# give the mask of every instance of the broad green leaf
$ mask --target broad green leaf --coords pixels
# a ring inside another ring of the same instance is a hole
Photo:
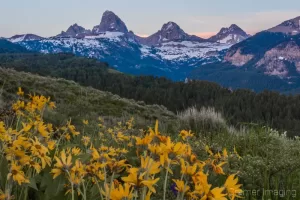
[[[37,187],[35,178],[30,178],[30,184],[29,182],[28,186],[38,191],[38,188]]]

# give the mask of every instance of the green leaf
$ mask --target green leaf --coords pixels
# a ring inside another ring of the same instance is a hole
[[[30,187],[38,191],[38,190],[35,178],[30,178],[30,183],[27,185]]]
[[[84,162],[83,163],[88,161],[90,158],[90,154],[89,154],[85,153],[87,154],[82,154],[77,157],[82,161],[80,162]]]
[[[51,184],[52,184],[53,180],[53,179],[50,173],[44,173],[42,177],[40,188],[45,188]]]
[[[59,176],[55,179],[51,181],[48,182],[50,182],[48,186],[47,184],[46,192],[45,193],[49,196],[56,196],[61,192],[65,189],[64,188],[65,180],[63,176],[61,176],[63,175]]]
[[[8,166],[7,168],[8,164],[5,158],[2,158],[2,160],[0,160],[1,165],[0,166],[0,187],[4,188],[6,183],[8,172],[9,174]]]
[[[62,146],[62,149],[73,148],[74,147],[78,147],[78,145],[76,144],[66,144]]]

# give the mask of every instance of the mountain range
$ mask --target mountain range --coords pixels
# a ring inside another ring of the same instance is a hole
[[[217,34],[207,39],[186,33],[176,22],[166,22],[159,31],[147,37],[141,37],[130,31],[124,22],[112,11],[105,11],[99,24],[94,26],[91,30],[85,28],[75,23],[66,30],[55,36],[47,38],[32,34],[16,35],[6,40],[20,45],[31,51],[46,53],[55,53],[66,52],[85,57],[94,58],[108,63],[119,71],[136,75],[147,75],[164,76],[176,80],[183,80],[187,77],[193,79],[203,79],[217,82],[227,87],[237,88],[242,87],[249,88],[259,91],[265,89],[284,91],[297,88],[300,84],[300,47],[299,43],[300,33],[300,17],[285,21],[274,27],[251,36],[235,24],[221,29]],[[275,85],[281,85],[280,89]]]

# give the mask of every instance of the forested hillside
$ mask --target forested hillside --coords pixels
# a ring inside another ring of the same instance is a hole
[[[181,111],[189,107],[194,106],[200,107],[207,106],[215,107],[217,110],[222,112],[226,118],[231,124],[252,123],[258,123],[262,125],[267,125],[282,130],[287,130],[289,134],[297,135],[300,130],[300,96],[286,96],[278,93],[266,91],[258,94],[248,90],[236,90],[232,91],[217,84],[205,81],[191,81],[187,83],[179,82],[174,82],[164,78],[160,78],[149,76],[132,76],[120,73],[109,68],[108,64],[91,59],[82,58],[67,54],[48,55],[34,54],[2,54],[0,57],[0,65],[5,68],[13,68],[19,71],[24,71],[34,73],[45,76],[50,76],[63,78],[75,81],[82,85],[89,86],[102,90],[111,92],[125,98],[129,98],[143,101],[148,104],[157,104],[166,106],[169,110],[176,112]]]

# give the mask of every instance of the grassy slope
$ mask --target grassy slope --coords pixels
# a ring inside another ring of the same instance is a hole
[[[156,105],[149,106],[141,102],[138,103],[133,100],[125,99],[107,92],[100,91],[89,87],[83,87],[72,81],[39,76],[23,72],[18,72],[13,70],[0,68],[0,86],[3,89],[0,104],[0,108],[7,107],[11,102],[11,101],[16,99],[16,95],[17,87],[21,87],[24,88],[25,93],[32,93],[41,94],[46,96],[50,96],[52,100],[56,102],[57,108],[54,112],[46,114],[53,123],[59,124],[72,117],[73,123],[81,124],[80,123],[82,119],[87,119],[91,120],[96,119],[100,116],[111,116],[115,118],[128,118],[132,116],[136,118],[141,122],[151,121],[157,118],[164,122],[171,122],[175,119],[175,115],[163,107]]]

